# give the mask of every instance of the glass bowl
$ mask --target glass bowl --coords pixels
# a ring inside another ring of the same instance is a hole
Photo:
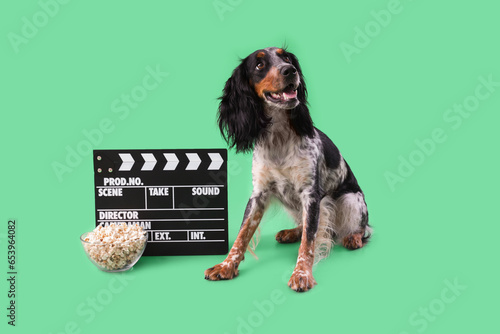
[[[80,236],[80,240],[87,256],[90,260],[99,269],[106,272],[119,272],[126,271],[132,268],[142,255],[145,249],[147,242],[147,235],[144,235],[142,238],[120,243],[101,243],[85,241],[85,239],[90,232],[86,232]]]

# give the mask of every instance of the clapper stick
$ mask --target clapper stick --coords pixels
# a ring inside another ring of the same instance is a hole
[[[193,255],[226,254],[228,250],[227,170],[227,149],[198,149],[176,150],[94,150],[94,170],[96,225],[106,226],[112,223],[140,224],[148,233],[148,243],[144,256],[172,255]]]

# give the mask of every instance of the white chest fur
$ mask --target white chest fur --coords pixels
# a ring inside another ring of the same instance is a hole
[[[252,171],[254,191],[269,191],[288,206],[297,206],[300,202],[300,195],[305,191],[309,191],[313,185],[317,171],[317,166],[320,147],[321,144],[317,138],[300,137],[293,132],[289,125],[287,120],[280,120],[276,121],[273,117],[273,124],[257,144],[254,150]]]

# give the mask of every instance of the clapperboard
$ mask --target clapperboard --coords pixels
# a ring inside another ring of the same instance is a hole
[[[226,254],[228,250],[227,172],[227,149],[175,149],[173,150],[94,150],[95,199],[96,225],[106,226],[112,223],[138,224],[146,230],[148,235],[148,243],[144,255],[187,255]]]

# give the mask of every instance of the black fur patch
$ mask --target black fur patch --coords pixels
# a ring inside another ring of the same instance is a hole
[[[256,141],[259,137],[262,130],[266,128],[270,122],[270,118],[265,115],[263,104],[261,100],[250,85],[246,58],[233,72],[232,76],[226,82],[219,107],[218,120],[218,124],[222,135],[231,148],[235,147],[237,152],[247,152],[252,150]]]
[[[297,57],[293,53],[287,52],[286,55],[288,55],[292,63],[292,65],[296,68],[300,78],[300,83],[297,89],[297,98],[301,103],[294,109],[290,110],[289,115],[290,123],[292,127],[299,136],[307,136],[312,138],[314,134],[314,127],[312,119],[310,115],[309,110],[307,104],[307,90],[304,77],[299,63]]]
[[[307,211],[307,217],[306,234],[308,241],[314,241],[316,233],[318,229],[319,221],[320,196],[316,194],[312,198]]]
[[[322,198],[321,191],[321,187],[319,181],[319,167],[316,163],[316,168],[314,182],[314,190],[311,196],[309,206],[307,209],[307,216],[306,235],[308,240],[313,241],[319,226],[319,211],[321,199]]]
[[[329,137],[323,133],[323,132],[316,128],[323,146],[323,152],[326,164],[328,168],[334,169],[338,168],[341,160],[341,156],[339,150]]]
[[[332,199],[337,199],[343,195],[347,194],[348,193],[355,193],[359,192],[363,193],[350,167],[345,159],[344,160],[347,170],[347,174],[345,179],[335,190],[332,195]]]
[[[240,231],[241,229],[245,223],[251,211],[253,203],[254,203],[254,199],[252,198],[250,198],[247,204],[246,208],[244,212],[244,215],[242,223],[240,227]]]

